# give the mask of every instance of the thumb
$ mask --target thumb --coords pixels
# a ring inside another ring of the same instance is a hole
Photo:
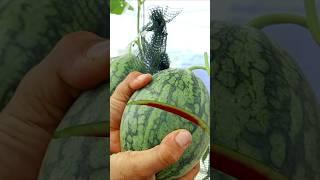
[[[186,130],[176,130],[167,135],[162,141],[161,144],[150,149],[142,151],[129,151],[115,154],[110,157],[111,169],[111,177],[114,178],[137,177],[152,177],[156,173],[165,168],[178,161],[183,154],[185,150],[191,143],[192,139],[192,135]]]

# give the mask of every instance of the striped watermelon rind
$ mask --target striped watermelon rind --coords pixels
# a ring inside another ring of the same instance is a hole
[[[144,64],[133,54],[129,51],[119,56],[112,58],[111,62],[110,71],[110,75],[111,79],[110,84],[110,94],[112,94],[117,86],[124,80],[129,73],[134,71],[138,71],[140,72],[144,70]]]
[[[138,91],[130,98],[129,103],[126,107],[122,118],[120,130],[120,138],[122,151],[133,150],[137,151],[149,149],[159,144],[166,135],[175,130],[183,128],[189,130],[193,137],[193,143],[187,149],[184,154],[177,163],[161,171],[157,175],[157,179],[172,179],[180,177],[189,171],[202,157],[209,145],[209,134],[204,131],[201,127],[175,114],[156,108],[143,105],[130,104],[130,102],[145,100],[156,101],[183,109],[196,115],[209,126],[209,95],[204,83],[189,70],[175,69],[167,69],[155,74],[151,83],[144,88]]]
[[[235,25],[217,21],[213,23],[212,41],[213,73],[211,79],[213,86],[213,99],[214,105],[212,109],[211,118],[214,122],[212,128],[211,143],[223,146],[233,151],[244,155],[292,179],[314,179],[320,176],[318,169],[320,169],[320,146],[318,142],[320,127],[320,110],[310,86],[294,59],[270,40],[263,32],[251,27]]]

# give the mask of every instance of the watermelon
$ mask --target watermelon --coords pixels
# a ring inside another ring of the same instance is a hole
[[[156,175],[157,179],[175,179],[187,173],[202,157],[209,145],[209,95],[204,83],[190,71],[181,69],[167,69],[155,74],[151,83],[144,88],[134,93],[125,109],[122,119],[120,129],[120,138],[122,151],[132,150],[137,151],[149,149],[159,144],[166,135],[177,129],[186,129],[190,131],[193,138],[193,142],[186,150],[177,163],[161,171]]]
[[[143,67],[144,67],[142,63],[138,63],[139,61],[139,59],[133,54],[129,52],[116,57],[112,58],[111,62],[110,71],[110,75],[111,79],[110,84],[110,94],[112,94],[119,83],[123,81],[129,73],[135,71],[139,71],[139,72],[143,71]]]
[[[213,93],[212,98],[214,103],[211,111],[212,129],[211,143],[225,150],[213,148],[212,162],[214,179],[233,179],[231,176],[241,179],[276,179],[275,175],[281,179],[318,179],[320,175],[320,133],[320,110],[309,84],[294,59],[274,43],[261,31],[252,27],[229,24],[224,22],[214,21],[212,31],[211,40],[213,73],[211,79],[213,86]],[[269,169],[263,173],[262,169]],[[252,174],[258,175],[253,178]]]
[[[109,175],[109,141],[107,137],[95,137],[82,136],[78,137],[73,137],[52,139],[48,146],[46,154],[43,160],[39,175],[38,180],[75,179],[80,180],[80,179],[105,180]],[[109,84],[105,84],[96,89],[83,93],[77,100],[69,110],[57,128],[58,131],[67,128],[83,124],[105,122],[109,122],[109,103],[107,103],[109,98]],[[106,130],[109,126],[105,125],[104,129]]]
[[[81,31],[88,31],[93,32],[102,37],[109,38],[109,22],[108,1],[102,0],[70,0],[66,1],[62,0],[13,0],[9,1],[5,0],[1,0],[0,5],[0,58],[0,111],[4,107],[14,94],[15,90],[21,79],[30,68],[39,63],[51,50],[60,39],[65,35],[72,32]]]

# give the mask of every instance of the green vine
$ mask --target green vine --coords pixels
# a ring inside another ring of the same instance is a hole
[[[208,54],[206,51],[204,54],[205,65],[203,66],[198,65],[189,67],[188,70],[192,71],[195,70],[200,69],[205,70],[208,74],[210,77],[210,67]]]
[[[320,45],[320,26],[319,19],[317,15],[316,3],[315,0],[304,0],[306,15],[307,23],[310,30],[316,42]]]
[[[141,42],[141,34],[140,27],[141,11],[141,7],[145,5],[144,4],[145,0],[137,0],[138,5],[137,6],[137,39],[135,40],[135,44],[138,46],[139,52],[144,53],[143,48]]]
[[[273,14],[260,16],[256,18],[255,18],[248,23],[248,25],[254,27],[258,29],[262,29],[268,26],[278,24],[295,24],[305,28],[308,28],[308,26],[306,23],[305,17],[291,14],[280,13],[278,14]]]
[[[315,0],[304,0],[304,6],[306,14],[306,17],[301,16],[292,14],[280,13],[276,14],[272,14],[260,16],[257,17],[248,22],[248,26],[254,27],[258,29],[262,29],[268,26],[278,24],[293,24],[298,25],[307,29],[312,35],[315,41],[320,45],[320,24],[319,19],[317,15],[316,3]]]

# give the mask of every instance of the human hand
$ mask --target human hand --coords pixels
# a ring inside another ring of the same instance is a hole
[[[176,130],[167,135],[162,141],[160,145],[150,149],[142,151],[133,151],[121,152],[120,141],[120,128],[121,118],[126,105],[132,94],[137,90],[147,85],[152,80],[152,76],[149,74],[144,74],[137,72],[132,72],[127,76],[125,80],[120,83],[110,98],[110,150],[112,154],[110,158],[110,175],[111,179],[155,179],[155,174],[161,170],[178,161],[187,147],[191,144],[192,138],[191,134],[185,130]],[[186,175],[179,179],[194,179],[200,168],[199,162],[194,168],[189,171]]]
[[[54,131],[68,109],[81,92],[94,87],[108,79],[109,53],[108,48],[110,42],[89,32],[77,32],[65,36],[55,47],[44,60],[29,71],[20,83],[15,94],[8,104],[0,114],[0,179],[22,179],[26,180],[33,179],[37,179],[39,169],[48,144],[52,136]]]

